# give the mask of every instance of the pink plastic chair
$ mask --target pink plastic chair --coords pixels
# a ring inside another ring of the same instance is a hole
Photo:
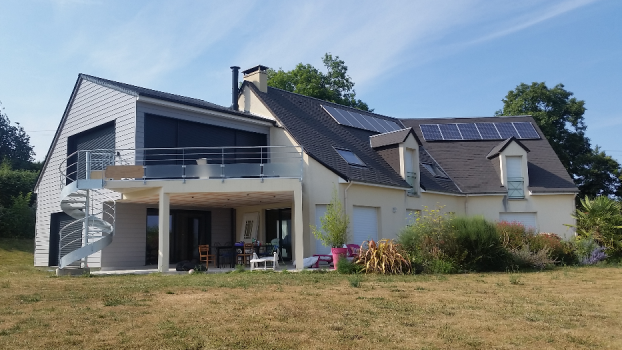
[[[354,258],[358,256],[360,251],[360,246],[356,244],[347,244],[346,246],[348,250],[348,254],[347,257],[350,258]]]

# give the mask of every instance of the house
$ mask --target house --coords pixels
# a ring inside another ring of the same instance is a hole
[[[159,271],[167,271],[171,263],[196,258],[199,244],[230,246],[234,242],[256,240],[278,244],[280,255],[287,260],[296,260],[298,268],[302,268],[302,257],[329,252],[311,234],[310,225],[318,225],[335,188],[351,220],[351,241],[358,243],[368,239],[392,238],[425,207],[445,206],[445,210],[461,215],[482,215],[491,220],[520,221],[539,230],[567,236],[573,234],[564,224],[572,223],[576,187],[531,116],[453,119],[398,119],[357,110],[267,86],[266,66],[257,66],[244,71],[244,83],[238,88],[238,67],[232,67],[232,106],[228,108],[200,100],[161,92],[81,74],[77,80],[36,185],[38,199],[35,265],[68,267],[84,261],[88,266],[115,269],[157,264]]]

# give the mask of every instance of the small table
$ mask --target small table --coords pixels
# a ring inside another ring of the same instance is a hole
[[[312,267],[317,268],[319,268],[319,264],[321,261],[329,264],[333,262],[333,258],[332,255],[318,254],[314,254],[313,256],[318,258],[317,262],[313,265],[312,266]]]

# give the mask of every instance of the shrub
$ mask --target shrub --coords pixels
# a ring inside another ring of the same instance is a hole
[[[464,250],[465,254],[463,262],[463,268],[470,270],[481,271],[504,270],[506,266],[508,258],[508,254],[504,246],[495,224],[487,221],[482,217],[456,217],[451,220],[451,224],[458,246]]]
[[[409,260],[404,257],[404,252],[401,246],[392,240],[384,239],[377,242],[372,240],[364,242],[356,263],[362,265],[362,271],[366,273],[395,274],[411,273],[411,264]]]
[[[605,252],[605,248],[600,246],[594,239],[588,238],[580,238],[575,241],[575,250],[577,258],[579,263],[583,265],[592,265],[604,260],[607,258],[607,254]]]
[[[328,247],[337,248],[342,247],[348,241],[348,232],[349,218],[345,213],[342,205],[338,197],[337,189],[334,188],[331,201],[327,207],[325,215],[320,218],[321,224],[318,230],[313,224],[311,227],[312,232],[316,239],[320,240],[323,245]]]
[[[599,245],[605,247],[607,255],[616,260],[622,259],[622,205],[618,202],[606,196],[598,196],[591,201],[586,195],[585,199],[580,200],[581,204],[573,216],[576,220],[576,229],[577,235],[581,238],[590,238],[596,241]]]
[[[458,245],[451,227],[451,215],[441,213],[442,207],[430,210],[425,206],[422,215],[414,221],[412,225],[405,227],[398,236],[398,241],[407,253],[413,269],[415,273],[440,273],[439,270],[455,272],[461,264],[465,254],[464,250]],[[442,269],[438,266],[444,266]]]
[[[512,259],[513,264],[521,268],[532,268],[543,269],[551,267],[555,264],[555,261],[549,257],[550,249],[546,247],[536,251],[531,250],[528,243],[519,248],[514,248],[509,250],[510,255]]]
[[[338,273],[343,274],[356,274],[361,272],[362,270],[362,265],[357,264],[355,261],[350,260],[346,258],[340,258],[337,263],[337,269]]]
[[[501,221],[496,224],[496,228],[498,233],[503,241],[504,246],[508,249],[518,249],[522,248],[525,243],[535,236],[535,231],[530,228],[526,228],[523,224],[519,222],[515,222]]]

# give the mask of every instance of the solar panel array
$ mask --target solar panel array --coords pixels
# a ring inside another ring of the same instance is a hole
[[[353,111],[322,105],[322,106],[339,124],[380,133],[384,133],[404,129],[399,124],[393,121],[375,117]]]
[[[509,138],[513,136],[518,139],[541,139],[531,122],[499,122],[493,123],[489,122],[487,123],[461,123],[439,124],[421,124],[420,128],[426,141],[459,140],[497,140]]]

